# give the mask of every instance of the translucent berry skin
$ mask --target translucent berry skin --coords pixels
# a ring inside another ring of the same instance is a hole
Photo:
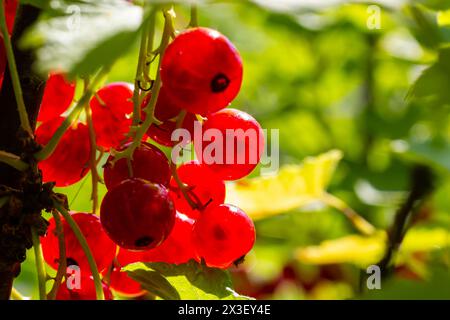
[[[128,276],[126,272],[121,272],[121,269],[117,267],[114,267],[110,275],[110,288],[115,292],[124,297],[133,298],[143,295],[146,291],[142,289],[141,285],[137,282]]]
[[[196,255],[192,240],[192,233],[194,220],[189,218],[185,215],[177,212],[174,228],[166,240],[159,246],[150,250],[139,252],[122,249],[120,249],[117,258],[120,265],[125,266],[132,263],[139,262],[161,262],[177,264],[185,263],[192,259],[196,259]]]
[[[145,251],[142,256],[141,261],[146,262],[162,262],[174,264],[180,264],[185,263],[192,259],[196,259],[195,251],[192,242],[192,233],[194,221],[183,214],[177,213],[174,228],[166,240],[158,247],[148,251]]]
[[[130,115],[133,110],[133,104],[132,100],[133,92],[132,85],[127,83],[118,82],[109,84],[99,90],[96,95],[91,99],[90,104],[92,114],[92,118],[95,131],[97,144],[107,150],[113,147],[118,147],[128,140],[126,136],[132,121]]]
[[[216,207],[208,208],[196,222],[193,229],[193,243],[199,259],[203,259],[208,266],[220,268],[228,268],[231,264],[245,255],[252,249],[255,241],[255,230],[254,225],[250,218],[240,209],[231,205],[226,204]]]
[[[170,181],[171,173],[168,160],[164,153],[155,146],[148,143],[142,142],[140,146],[135,150],[131,164],[133,173],[133,177],[143,179],[153,183],[158,183],[168,187]],[[119,160],[113,165],[114,156],[111,155],[108,159],[104,167],[104,178],[105,184],[108,190],[112,189],[123,181],[131,178],[127,162],[125,158]],[[130,144],[127,144],[118,150],[124,149]]]
[[[188,186],[188,193],[191,199],[201,206],[197,209],[193,209],[184,196],[174,178],[171,179],[170,186],[170,195],[175,205],[176,210],[187,215],[190,218],[196,219],[200,216],[202,209],[217,206],[224,203],[226,190],[224,181],[215,176],[214,172],[205,165],[201,165],[198,161],[194,160],[183,164],[177,169],[178,176],[183,183]]]
[[[155,247],[161,244],[167,237],[170,233],[174,225],[175,219],[175,211],[173,203],[169,196],[168,191],[165,187],[159,184],[154,184],[145,180],[133,178],[125,181],[109,191],[104,198],[101,207],[101,221],[106,232],[115,243],[122,248],[133,250],[147,250]]]
[[[90,275],[90,277],[82,277],[81,280],[79,289],[73,288],[75,289],[68,289],[67,284],[65,281],[61,284],[59,288],[56,296],[56,300],[96,300],[96,295],[95,284],[93,279]],[[113,300],[113,296],[111,291],[107,285],[102,282],[103,292],[106,300]]]
[[[91,146],[89,140],[89,134],[87,126],[81,123],[77,123],[69,128],[63,136],[58,145],[50,157],[43,161],[39,162],[38,166],[42,171],[44,182],[56,182],[56,186],[61,187],[69,186],[81,180],[89,171],[88,162],[89,164]],[[36,138],[37,142],[43,145],[47,144],[54,134],[64,119],[60,117],[44,123],[37,128],[36,133]]]
[[[194,141],[196,154],[201,163],[206,164],[215,172],[217,176],[224,180],[236,180],[244,177],[251,173],[260,161],[264,148],[264,136],[262,128],[254,118],[245,112],[235,109],[229,108],[220,111],[209,116],[203,124],[203,135],[210,133],[215,135],[215,132],[220,133],[222,143],[219,141],[210,146],[215,140],[214,135],[211,141]],[[214,153],[212,153],[213,157],[209,157],[210,153],[205,151],[215,146],[222,147]],[[232,141],[233,150],[227,148],[227,141]],[[233,152],[230,156],[227,154]]]
[[[162,124],[158,125],[153,123],[147,131],[147,136],[156,142],[160,144],[168,147],[172,147],[178,143],[178,141],[172,141],[172,134],[176,129],[176,120],[165,120]],[[194,135],[194,123],[197,119],[195,115],[191,113],[187,113],[180,128],[188,130],[191,139]],[[186,144],[192,140],[188,139],[189,140],[182,141]]]
[[[163,58],[161,68],[161,77],[163,84],[170,93],[170,98],[176,102],[177,106],[195,114],[206,115],[224,108],[237,96],[242,83],[243,73],[242,60],[237,50],[228,39],[215,30],[204,28],[194,28],[186,31],[177,36],[173,42],[168,46]]]
[[[109,238],[104,231],[101,224],[98,216],[92,214],[71,212],[72,217],[78,225],[88,243],[97,265],[100,272],[104,269],[108,267],[115,256],[116,250],[116,246]],[[72,265],[74,264],[79,266],[82,274],[91,274],[90,268],[86,257],[78,240],[67,222],[62,218],[63,229],[65,240],[67,265]],[[45,261],[53,268],[57,270],[59,262],[59,246],[56,227],[55,220],[51,217],[46,236],[41,237],[41,242]]]
[[[47,81],[37,120],[42,122],[57,118],[68,109],[72,102],[74,97],[75,91],[75,83],[69,81],[63,76],[65,75],[55,73],[50,75]]]

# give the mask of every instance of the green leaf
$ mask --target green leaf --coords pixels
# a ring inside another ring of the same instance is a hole
[[[241,300],[250,298],[237,294],[232,288],[232,282],[228,273],[223,270],[207,267],[192,260],[185,264],[178,265],[162,263],[136,263],[129,265],[122,269],[127,272],[129,276],[140,283],[148,291],[164,299],[199,300],[209,300],[224,299]]]
[[[334,150],[316,157],[309,157],[305,159],[301,165],[291,165],[282,167],[277,175],[243,180],[228,185],[226,202],[234,204],[244,210],[248,215],[254,219],[259,219],[286,212],[311,203],[320,199],[326,190],[337,165],[342,157],[342,152],[338,150]]]
[[[36,66],[39,72],[46,73],[53,70],[64,71],[71,76],[91,74],[103,66],[109,66],[132,47],[136,39],[143,20],[143,12],[141,7],[135,6],[124,0],[86,0],[81,2],[60,2],[60,7],[57,8],[62,14],[49,17],[41,17],[40,21],[28,31],[21,41],[23,47],[36,49],[37,59]]]

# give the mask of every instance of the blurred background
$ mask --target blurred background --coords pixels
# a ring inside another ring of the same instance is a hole
[[[231,270],[236,291],[260,299],[437,298],[450,298],[450,180],[448,175],[450,168],[450,89],[450,5],[437,1],[385,1],[351,4],[347,1],[279,1],[258,0],[253,2],[237,1],[204,4],[199,7],[199,25],[217,29],[228,37],[238,48],[244,60],[244,83],[240,94],[232,105],[251,114],[267,129],[279,129],[280,164],[300,166],[306,157],[317,156],[334,149],[342,151],[342,157],[326,189],[380,230],[388,230],[392,225],[396,212],[408,195],[412,168],[418,164],[427,165],[434,173],[435,190],[415,214],[396,263],[395,274],[380,291],[365,288],[363,273],[367,265],[378,262],[385,238],[361,236],[342,213],[328,205],[314,201],[256,217],[257,244],[241,266]],[[133,82],[138,48],[137,42],[114,66],[108,80]],[[67,193],[73,210],[90,210],[90,176],[76,185],[59,191]],[[37,297],[34,263],[31,250],[15,285],[24,295]],[[189,7],[175,5],[177,28],[182,29],[189,23]],[[283,195],[273,194],[271,201],[277,203],[284,202]],[[296,187],[293,178],[284,182],[286,190]],[[257,169],[252,176],[260,175]]]

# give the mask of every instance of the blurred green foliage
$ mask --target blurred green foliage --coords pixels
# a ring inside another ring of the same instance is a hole
[[[390,227],[397,209],[408,190],[410,168],[420,162],[433,167],[438,177],[437,190],[413,220],[413,224],[422,228],[442,228],[450,230],[450,106],[450,6],[447,1],[430,0],[414,1],[375,1],[380,7],[380,29],[369,30],[367,23],[374,13],[368,10],[368,3],[349,4],[345,1],[333,1],[338,5],[326,5],[327,1],[317,0],[308,5],[298,1],[235,1],[204,3],[199,8],[200,25],[215,28],[231,39],[243,55],[245,75],[242,91],[232,105],[253,114],[264,128],[280,129],[280,159],[282,164],[297,164],[306,157],[323,153],[331,149],[343,150],[344,157],[333,178],[329,191],[340,198],[378,228],[385,229]],[[257,244],[242,267],[232,271],[236,289],[240,293],[260,298],[313,299],[344,299],[359,297],[359,268],[350,264],[314,265],[303,263],[294,257],[295,250],[354,233],[348,221],[334,209],[318,206],[309,206],[257,221]],[[366,294],[362,298],[426,298],[429,292],[435,298],[449,298],[450,247],[434,252],[415,252],[398,267],[398,272],[385,291]],[[133,81],[137,56],[138,45],[135,41],[122,50],[114,42],[105,44],[119,59],[112,68],[108,81]],[[90,207],[90,178],[86,177],[81,183],[60,191],[68,194],[73,210],[87,211]],[[36,297],[36,282],[32,257],[24,265],[15,286],[26,295]],[[176,4],[177,28],[182,29],[189,23],[189,7]],[[74,74],[91,70],[99,65],[84,66],[80,69],[71,68]],[[428,278],[417,270],[427,269],[430,281],[416,279]],[[102,58],[112,52],[101,51]]]

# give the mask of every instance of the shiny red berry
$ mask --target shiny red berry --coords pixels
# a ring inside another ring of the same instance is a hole
[[[148,143],[142,142],[140,146],[135,150],[131,164],[131,169],[133,177],[143,179],[153,183],[157,183],[168,186],[171,177],[171,173],[168,160],[164,153],[155,146]],[[104,167],[104,179],[107,189],[111,189],[119,184],[123,181],[131,178],[127,159],[123,158],[113,164],[114,156],[111,155],[108,159]],[[124,150],[129,144],[127,144],[118,150]]]
[[[176,264],[180,264],[185,263],[192,259],[196,259],[194,248],[192,242],[192,232],[194,221],[183,214],[177,213],[174,228],[166,240],[159,246],[143,253],[140,261],[147,262],[162,262]]]
[[[206,115],[226,107],[237,95],[241,86],[243,74],[242,60],[237,50],[229,40],[217,31],[205,28],[194,28],[186,31],[177,36],[167,49],[162,60],[161,73],[162,82],[170,94],[170,98],[180,107],[192,113]]]
[[[18,4],[19,1],[15,0],[5,0],[4,3],[6,22],[9,34],[11,35],[13,30]]]
[[[166,188],[159,184],[154,184],[142,179],[130,179],[126,180],[109,191],[104,198],[101,207],[101,221],[105,230],[113,241],[122,248],[133,250],[147,250],[155,247],[159,245],[165,240],[172,230],[175,220],[175,211],[174,206]]]
[[[38,121],[48,121],[52,119],[57,118],[68,109],[71,104],[74,97],[75,91],[75,83],[69,81],[61,74],[54,73],[50,75],[47,81],[38,116]]]
[[[133,95],[132,84],[118,82],[109,84],[99,90],[91,100],[90,105],[92,113],[92,118],[95,131],[97,144],[107,150],[113,147],[118,147],[129,139],[125,136],[128,132],[132,121],[131,116],[133,109],[133,104],[132,99]]]
[[[102,228],[99,217],[95,215],[87,213],[78,213],[72,212],[71,215],[79,227],[86,239],[96,262],[97,268],[101,271],[109,266],[115,255],[116,251],[116,245],[111,241]],[[67,222],[63,218],[62,221],[65,241],[67,265],[75,265],[79,266],[82,273],[86,274],[90,274],[91,270],[86,257],[78,240]],[[57,269],[59,262],[59,244],[55,220],[51,217],[46,236],[41,237],[42,248],[45,261],[53,268]]]
[[[215,175],[213,171],[206,166],[199,164],[199,162],[195,160],[182,164],[177,170],[178,176],[183,183],[187,186],[186,190],[191,200],[198,204],[198,208],[193,209],[184,196],[175,179],[172,177],[170,184],[170,195],[175,205],[176,210],[194,219],[198,218],[202,210],[206,208],[217,206],[224,203],[225,197],[225,183]]]
[[[128,276],[127,272],[122,272],[119,267],[114,267],[110,275],[110,280],[109,284],[111,289],[115,292],[124,297],[133,298],[138,297],[144,294],[146,292],[142,288],[140,284]]]
[[[63,187],[71,185],[81,180],[88,172],[91,147],[89,140],[89,134],[87,126],[78,122],[71,126],[64,134],[58,145],[50,157],[43,161],[39,162],[38,166],[42,171],[44,182],[56,182],[56,186]],[[48,143],[64,119],[61,116],[44,123],[37,128],[36,133],[36,138],[37,142],[43,145]]]
[[[167,120],[160,124],[152,124],[147,132],[147,136],[156,142],[160,144],[168,147],[172,147],[180,142],[178,141],[173,141],[176,139],[172,139],[172,135],[176,128],[176,120]],[[189,133],[188,139],[181,142],[185,145],[191,142],[194,135],[194,124],[197,119],[195,115],[190,113],[187,113],[180,128],[187,130]]]
[[[208,208],[194,224],[193,233],[193,242],[199,259],[203,259],[208,266],[220,268],[228,268],[232,263],[246,255],[253,247],[255,240],[255,229],[252,220],[240,209],[234,206],[225,204],[217,207]]]
[[[61,284],[59,288],[56,296],[56,300],[96,300],[96,295],[95,284],[93,279],[90,275],[90,277],[81,277],[79,289],[76,285],[69,289],[66,280]],[[113,296],[108,286],[104,283],[102,283],[103,291],[106,300],[113,300]]]
[[[208,165],[216,174],[219,177],[224,180],[236,180],[244,177],[251,173],[260,161],[264,148],[264,135],[261,127],[257,121],[250,115],[242,111],[229,108],[210,115],[203,124],[203,137],[202,141],[194,141],[196,154],[201,163]]]

